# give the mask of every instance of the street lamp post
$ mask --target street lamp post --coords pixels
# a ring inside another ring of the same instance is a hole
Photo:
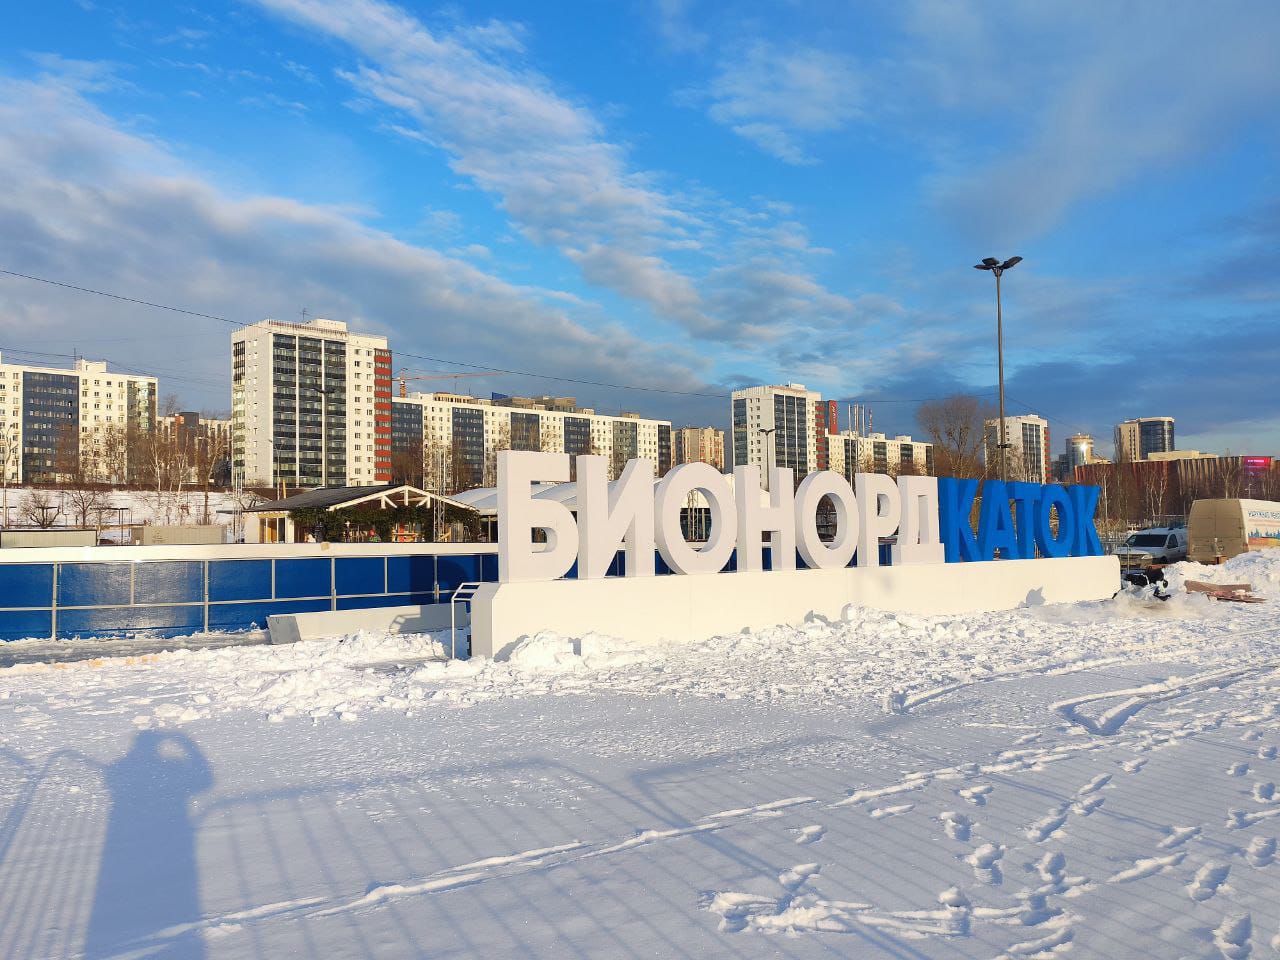
[[[1019,255],[1002,262],[993,257],[984,258],[982,262],[974,265],[975,269],[991,271],[996,278],[997,308],[997,323],[999,430],[998,438],[1000,477],[1002,481],[1007,481],[1007,450],[1009,446],[1006,435],[1003,366],[1003,347],[1001,293],[1001,277],[1004,271],[1013,267],[1023,260]]]
[[[765,455],[764,470],[762,471],[764,475],[764,485],[766,490],[769,490],[769,476],[770,468],[775,465],[770,454],[770,447],[771,435],[778,429],[774,427],[772,428],[757,428],[758,433],[764,435]]]

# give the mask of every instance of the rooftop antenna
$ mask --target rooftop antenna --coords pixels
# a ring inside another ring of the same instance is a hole
[[[301,320],[304,325],[307,320],[308,313],[308,309],[305,307],[303,307],[300,312]]]

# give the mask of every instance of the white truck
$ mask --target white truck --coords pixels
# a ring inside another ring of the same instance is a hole
[[[1280,502],[1258,500],[1225,498],[1197,500],[1193,503],[1188,522],[1189,538],[1189,559],[1204,563],[1214,563],[1248,551],[1280,546]]]
[[[1137,532],[1129,536],[1124,545],[1114,552],[1120,560],[1122,568],[1128,569],[1132,568],[1143,569],[1162,566],[1186,559],[1188,543],[1187,530],[1183,527],[1157,527]]]

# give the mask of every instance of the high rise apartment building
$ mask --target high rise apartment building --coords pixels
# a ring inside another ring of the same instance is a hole
[[[1049,426],[1046,420],[1036,415],[1006,416],[1005,427],[1007,448],[1008,476],[1010,480],[1022,480],[1034,483],[1049,483],[1052,478],[1052,467]],[[986,462],[993,475],[999,476],[1000,419],[992,419],[985,422],[985,450]]]
[[[1115,427],[1115,451],[1117,460],[1126,461],[1146,460],[1154,453],[1167,453],[1175,450],[1174,417],[1144,417],[1126,420]]]
[[[724,471],[724,432],[714,427],[683,427],[673,430],[674,446],[673,462],[677,464],[695,462],[709,463],[718,470]]]
[[[343,322],[319,319],[297,324],[269,319],[241,329],[232,335],[232,470],[236,483],[309,487],[370,485],[391,481],[391,352],[385,337],[352,333]]]
[[[791,383],[783,385],[757,386],[734,391],[731,396],[731,420],[733,435],[733,465],[764,464],[791,468],[799,478],[819,468],[819,429],[824,431],[822,446],[826,447],[826,406],[817,392],[807,390],[803,385]]]
[[[932,475],[934,470],[933,447],[929,442],[917,441],[906,435],[899,435],[891,438],[882,433],[873,433],[864,437],[848,430],[828,437],[829,469],[842,475],[852,484],[855,473],[864,472],[897,475]]]
[[[496,396],[488,399],[434,391],[393,398],[393,446],[398,458],[421,456],[424,488],[436,492],[450,493],[471,488],[496,485],[496,453],[506,449],[601,455],[610,459],[610,478],[616,478],[628,460],[642,457],[653,461],[660,476],[673,464],[673,434],[670,422],[644,418],[635,412],[609,416],[577,405],[573,398],[527,398]]]
[[[157,378],[108,371],[106,362],[78,359],[70,369],[0,362],[0,471],[7,483],[42,483],[81,477],[108,482],[128,482],[140,467],[136,438],[151,432],[156,424]]]

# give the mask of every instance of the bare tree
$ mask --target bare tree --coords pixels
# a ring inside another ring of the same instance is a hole
[[[1258,483],[1258,491],[1261,499],[1272,501],[1280,501],[1280,462],[1273,462],[1266,471],[1261,474]]]
[[[59,511],[51,493],[45,489],[33,488],[27,490],[19,506],[19,517],[29,525],[47,529],[55,525]]]
[[[1218,471],[1223,497],[1233,499],[1240,498],[1242,494],[1244,475],[1241,458],[1231,455],[1229,451],[1218,459]]]
[[[393,451],[391,457],[393,480],[398,483],[407,483],[421,488],[424,484],[427,465],[427,444],[423,442],[416,447],[407,448]]]
[[[202,511],[199,520],[200,524],[208,524],[212,522],[210,510],[210,488],[228,455],[228,438],[220,431],[206,431],[193,439],[192,448],[189,454],[193,461],[192,470],[202,490]]]
[[[87,528],[91,525],[90,519],[100,515],[100,509],[105,505],[106,495],[102,489],[85,484],[76,486],[66,491],[65,496],[65,503],[72,517],[80,528]]]
[[[1152,462],[1144,465],[1143,478],[1143,488],[1147,517],[1153,520],[1166,514],[1170,477],[1169,472],[1170,464],[1166,462]]]
[[[988,475],[984,454],[986,420],[995,414],[977,398],[969,395],[955,395],[942,400],[921,404],[917,411],[917,421],[923,433],[933,445],[936,475],[966,478],[979,478]]]

